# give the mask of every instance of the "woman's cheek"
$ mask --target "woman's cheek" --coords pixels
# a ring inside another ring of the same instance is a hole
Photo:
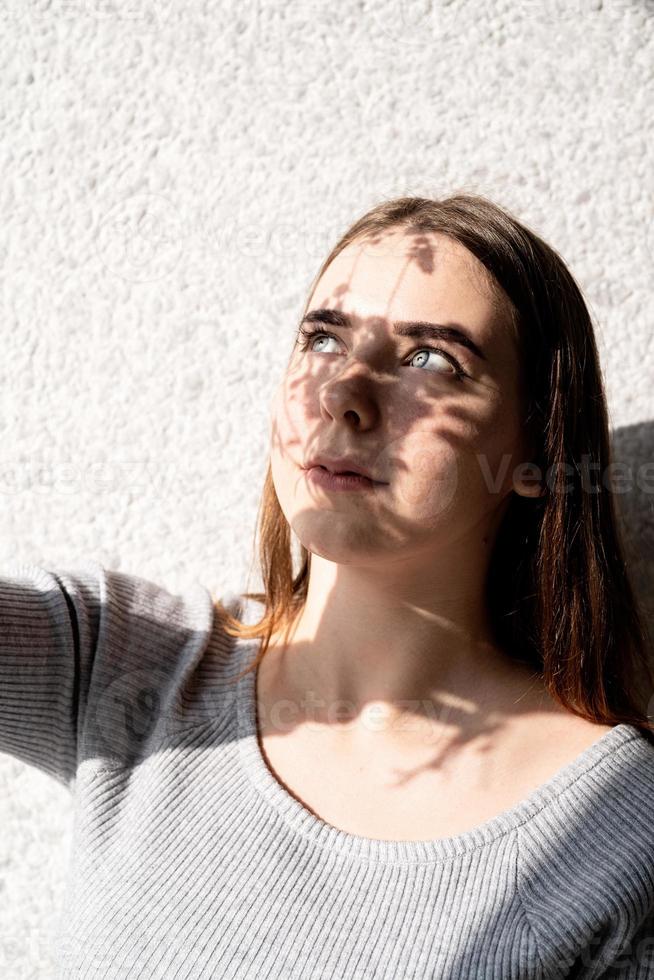
[[[433,431],[418,430],[391,441],[377,458],[376,472],[390,475],[391,487],[395,509],[401,515],[428,527],[440,524],[455,507],[460,480],[460,458],[454,449],[445,441],[436,442]]]
[[[308,446],[309,429],[305,405],[297,396],[289,395],[288,388],[281,386],[274,399],[271,413],[272,419],[271,431],[273,448],[284,455],[288,455],[298,465],[302,465]]]

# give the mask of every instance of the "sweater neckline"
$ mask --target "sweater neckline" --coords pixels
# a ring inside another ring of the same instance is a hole
[[[260,745],[256,696],[258,667],[239,678],[236,687],[236,697],[239,755],[243,770],[253,787],[275,814],[296,832],[316,846],[353,858],[363,859],[369,863],[414,865],[441,862],[484,846],[513,831],[532,817],[581,777],[627,742],[641,738],[640,730],[631,724],[619,724],[601,735],[594,742],[518,803],[468,830],[456,835],[429,840],[410,841],[369,838],[342,830],[328,823],[308,809],[285,788],[268,766]],[[235,643],[239,673],[254,659],[260,640],[252,641],[237,639]],[[255,621],[248,599],[242,598],[246,610],[239,618],[246,622]]]

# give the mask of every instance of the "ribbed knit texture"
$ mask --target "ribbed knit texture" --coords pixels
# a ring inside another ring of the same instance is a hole
[[[15,563],[0,576],[0,749],[51,775],[70,789],[75,801],[74,845],[58,950],[61,978],[312,980],[520,980],[554,978],[654,978],[654,746],[632,725],[616,726],[517,805],[460,836],[424,842],[379,841],[349,834],[322,822],[289,793],[268,768],[258,743],[254,673],[233,681],[255,654],[256,642],[237,642],[220,631],[208,590],[197,584],[178,596],[149,581],[89,561],[72,571]],[[233,612],[244,611],[247,622],[257,621],[262,607],[232,594],[223,598]]]

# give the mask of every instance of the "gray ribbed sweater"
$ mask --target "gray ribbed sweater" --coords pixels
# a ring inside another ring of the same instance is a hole
[[[236,642],[218,629],[208,589],[194,584],[180,594],[90,560],[68,571],[15,562],[0,577],[0,749],[55,777],[75,795],[74,837],[58,952],[61,980],[72,978],[247,978],[251,980],[427,980],[527,980],[531,978],[654,978],[654,746],[633,726],[619,724],[517,805],[460,836],[424,842],[381,841],[352,835],[322,822],[294,798],[268,769],[257,740],[254,674],[230,683],[254,655],[256,642]],[[262,607],[233,593],[223,601],[254,623]]]

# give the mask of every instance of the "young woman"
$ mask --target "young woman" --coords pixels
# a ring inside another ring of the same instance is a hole
[[[507,212],[481,197],[460,195],[439,201],[410,198],[381,203],[355,223],[329,254],[313,283],[289,362],[272,404],[270,458],[259,523],[263,591],[214,599],[201,587],[175,597],[153,583],[91,563],[72,573],[22,565],[0,583],[4,686],[2,748],[54,775],[77,794],[75,853],[60,949],[62,977],[421,978],[654,978],[654,727],[648,713],[653,691],[645,629],[629,582],[611,486],[607,409],[592,325],[579,289],[558,254]]]

